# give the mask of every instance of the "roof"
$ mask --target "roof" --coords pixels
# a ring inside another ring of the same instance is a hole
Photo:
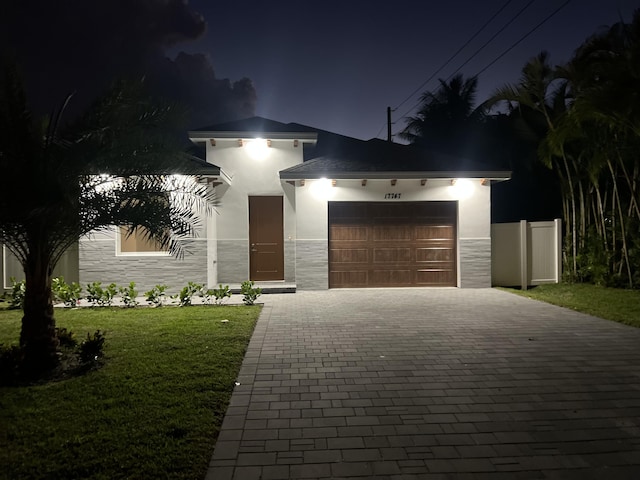
[[[234,121],[196,129],[188,133],[191,138],[195,142],[211,138],[254,138],[259,137],[277,139],[308,139],[315,143],[304,147],[303,163],[281,171],[280,178],[284,180],[326,178],[346,179],[351,178],[448,178],[457,177],[503,179],[510,178],[511,172],[502,168],[490,166],[474,160],[454,157],[435,152],[431,152],[409,145],[398,144],[376,139],[366,141],[295,123],[283,123],[261,117],[253,117],[242,120]]]
[[[362,141],[345,137],[349,141],[342,141],[334,138],[331,146],[327,148],[322,143],[320,138],[311,158],[303,163],[281,171],[280,178],[285,179],[339,178],[343,179],[356,178],[446,178],[457,177],[503,179],[510,178],[512,172],[475,161],[423,150],[412,146],[392,143],[377,139]]]
[[[189,136],[194,139],[217,138],[235,138],[258,137],[268,137],[274,139],[304,139],[315,140],[317,136],[318,130],[307,126],[294,123],[284,123],[256,116],[250,118],[198,128],[189,132]]]
[[[189,173],[197,175],[216,176],[220,175],[220,168],[213,164],[206,162],[206,149],[203,143],[196,143],[191,145],[187,153],[190,161],[187,169]]]

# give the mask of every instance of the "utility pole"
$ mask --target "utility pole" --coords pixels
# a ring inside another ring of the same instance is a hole
[[[388,142],[392,142],[392,135],[391,124],[392,126],[391,117],[391,111],[392,111],[391,107],[387,107],[387,140]]]

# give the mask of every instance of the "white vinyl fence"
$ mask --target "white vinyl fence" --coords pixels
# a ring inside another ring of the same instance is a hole
[[[553,221],[539,222],[529,222],[525,220],[515,223],[491,224],[492,250],[492,286],[519,286],[523,289],[532,286],[548,283],[557,283],[561,280],[562,256],[562,227],[560,218]]]

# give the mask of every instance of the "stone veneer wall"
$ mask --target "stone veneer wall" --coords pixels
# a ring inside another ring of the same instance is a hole
[[[491,288],[491,238],[460,238],[459,242],[460,284],[460,288]]]
[[[236,239],[238,240],[217,240],[217,270],[218,282],[223,284],[236,283],[240,283],[249,279],[249,240]],[[294,242],[284,241],[284,282],[295,283],[295,256],[296,248]]]
[[[322,290],[328,288],[328,240],[297,240],[296,245],[296,284],[298,289],[303,290]]]
[[[249,243],[248,239],[237,239],[233,240],[217,240],[217,270],[218,282],[224,284],[245,282],[249,277],[249,265],[248,261],[249,251]]]
[[[296,264],[295,266],[296,247],[295,242],[285,240],[284,245],[284,277],[285,282],[290,283],[295,283],[296,279]]]
[[[85,289],[87,284],[99,280],[103,285],[113,282],[119,285],[127,285],[131,280],[135,282],[140,295],[147,291],[157,284],[167,284],[169,293],[176,293],[190,281],[207,285],[207,252],[206,239],[194,239],[189,246],[189,252],[181,259],[171,256],[115,256],[115,238],[92,238],[79,241],[79,277],[81,286]]]

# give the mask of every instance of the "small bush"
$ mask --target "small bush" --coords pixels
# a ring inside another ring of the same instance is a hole
[[[5,346],[0,343],[0,385],[13,385],[20,379],[20,367],[23,357],[23,350],[18,346]]]
[[[191,306],[192,302],[193,296],[197,294],[202,291],[203,285],[192,282],[188,282],[188,284],[182,289],[178,295],[179,305],[182,306]]]
[[[73,282],[69,285],[64,281],[64,277],[60,276],[52,279],[52,292],[54,297],[57,301],[61,302],[67,307],[71,308],[77,306],[78,303],[81,297],[82,288],[79,283]]]
[[[9,277],[12,284],[11,290],[8,295],[9,295],[9,309],[23,309],[26,288],[26,284],[25,280],[20,281],[16,281],[15,277]]]
[[[245,305],[254,305],[255,301],[262,293],[262,289],[258,287],[254,287],[255,283],[254,281],[246,281],[241,284],[241,292],[243,296],[243,301]]]
[[[166,299],[166,293],[167,285],[155,285],[153,288],[145,293],[145,298],[148,304],[152,305],[155,307],[159,307],[163,306]]]
[[[80,344],[79,353],[81,362],[85,364],[96,363],[103,355],[103,351],[105,339],[104,335],[100,330],[96,330],[92,337],[88,332],[87,339]]]
[[[56,332],[59,343],[60,346],[64,348],[75,348],[78,343],[73,332],[69,331],[65,328],[56,328]]]
[[[122,300],[123,304],[127,307],[133,307],[137,306],[139,302],[138,302],[136,298],[139,292],[135,288],[135,282],[131,281],[127,287],[123,286],[119,288],[119,290]]]
[[[214,296],[216,305],[222,305],[222,304],[226,298],[231,298],[232,294],[228,285],[223,286],[221,283],[218,288],[212,290],[213,296]]]
[[[101,282],[97,281],[87,285],[87,293],[88,291],[87,300],[94,306],[111,306],[114,298],[117,293],[117,287],[115,283],[111,283],[106,288],[102,288]]]

